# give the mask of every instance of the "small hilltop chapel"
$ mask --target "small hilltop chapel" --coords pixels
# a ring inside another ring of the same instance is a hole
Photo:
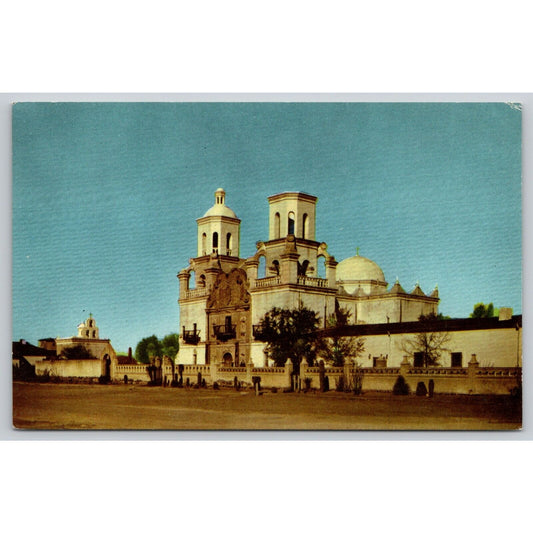
[[[268,366],[258,328],[261,318],[274,307],[297,308],[302,305],[317,312],[325,327],[327,317],[334,313],[336,305],[349,311],[353,324],[386,324],[418,321],[419,315],[438,314],[439,297],[437,287],[429,294],[425,294],[418,285],[408,294],[397,280],[390,289],[381,269],[375,262],[358,254],[338,262],[328,251],[327,244],[317,240],[315,224],[317,197],[301,192],[284,192],[268,197],[269,217],[268,240],[257,242],[257,252],[250,258],[240,258],[240,219],[226,203],[226,192],[219,188],[215,193],[215,203],[197,222],[197,256],[191,259],[188,267],[179,272],[180,346],[178,361],[183,364],[213,364],[236,367],[252,364],[256,367]]]

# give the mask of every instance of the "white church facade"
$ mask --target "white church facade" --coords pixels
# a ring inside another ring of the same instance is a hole
[[[285,192],[268,197],[269,211],[268,241],[258,241],[256,254],[248,258],[240,258],[240,220],[226,204],[224,189],[215,191],[215,203],[197,222],[197,256],[189,260],[189,266],[179,272],[180,348],[177,361],[182,364],[213,364],[238,367],[248,364],[258,367],[268,366],[264,352],[265,344],[261,341],[258,326],[263,316],[274,307],[295,309],[302,305],[317,312],[322,324],[335,311],[336,305],[349,310],[352,325],[415,322],[421,315],[438,314],[439,297],[437,288],[426,295],[418,285],[408,294],[397,281],[390,288],[381,269],[376,263],[358,254],[338,262],[328,251],[327,244],[316,239],[316,213],[317,197],[301,192]]]

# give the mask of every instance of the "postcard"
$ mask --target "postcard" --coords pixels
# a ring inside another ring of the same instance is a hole
[[[13,424],[17,429],[248,430],[501,430],[522,428],[521,104],[511,102],[471,103],[317,102],[20,102],[13,105]]]

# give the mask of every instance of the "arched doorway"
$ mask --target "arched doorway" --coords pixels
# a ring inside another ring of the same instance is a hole
[[[111,360],[109,355],[105,353],[102,363],[102,377],[105,381],[109,381],[111,378]]]
[[[230,367],[233,366],[233,358],[231,354],[227,352],[227,353],[224,354],[222,360],[222,365],[226,367]]]

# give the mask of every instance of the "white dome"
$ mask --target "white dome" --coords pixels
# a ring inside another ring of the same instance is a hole
[[[228,207],[224,204],[214,204],[204,215],[204,217],[213,216],[223,216],[233,218],[237,218],[234,212]]]
[[[358,281],[376,281],[385,282],[385,277],[380,267],[374,262],[367,258],[357,255],[352,257],[345,259],[338,264],[336,270],[336,277],[337,281],[345,281],[349,282]]]
[[[223,188],[218,188],[215,192],[215,203],[204,215],[204,217],[215,216],[222,216],[232,218],[238,218],[235,214],[230,208],[225,205],[225,192]]]

